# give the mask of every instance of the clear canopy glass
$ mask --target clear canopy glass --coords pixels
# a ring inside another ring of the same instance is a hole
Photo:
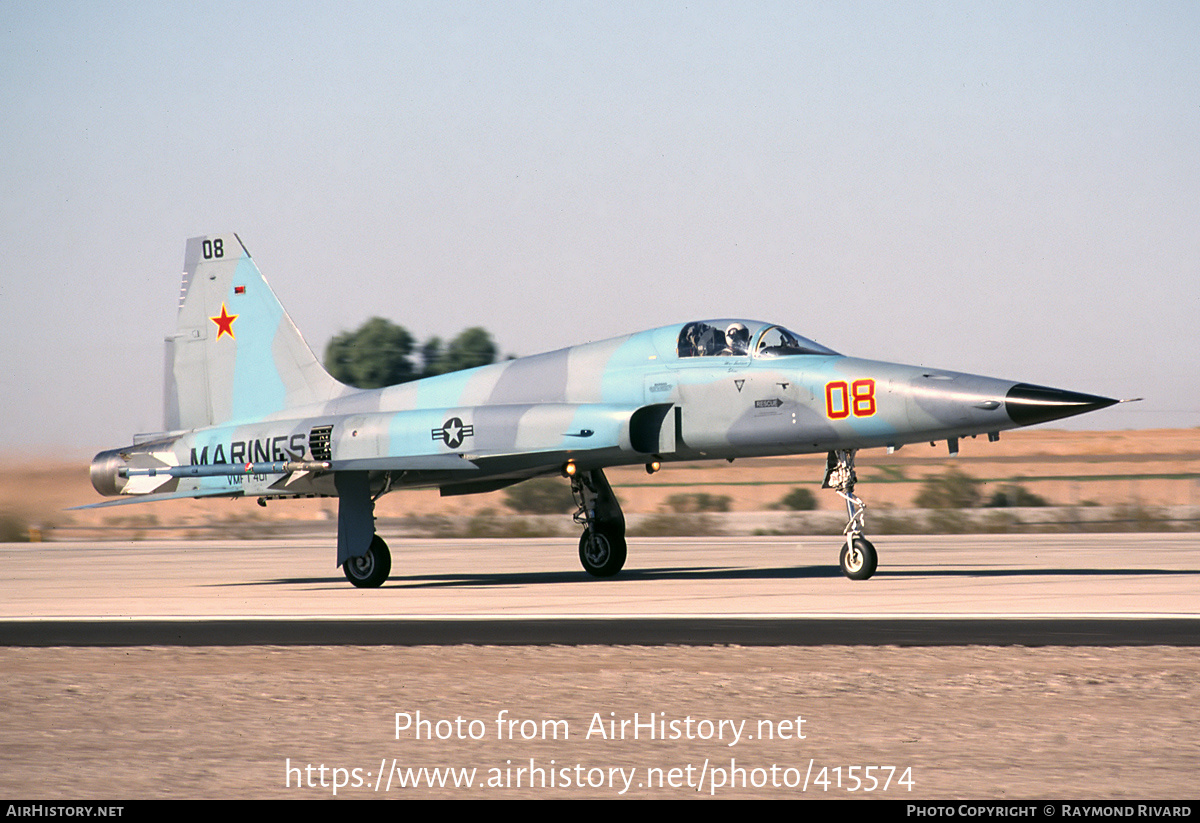
[[[754,321],[727,319],[689,322],[682,327],[677,344],[677,353],[680,358],[715,356],[753,356],[759,358],[805,355],[836,355],[836,352],[789,330],[782,326]]]

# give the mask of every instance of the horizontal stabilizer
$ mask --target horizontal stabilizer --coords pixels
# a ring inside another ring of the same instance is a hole
[[[241,497],[244,493],[240,490],[216,489],[197,489],[186,491],[180,491],[168,493],[148,494],[121,497],[83,506],[70,507],[67,511],[91,509],[145,502],[155,502],[169,500],[209,497]]]

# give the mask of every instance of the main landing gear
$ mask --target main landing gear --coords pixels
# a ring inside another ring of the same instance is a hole
[[[588,471],[577,470],[569,474],[573,496],[578,507],[573,519],[585,527],[579,543],[579,557],[585,571],[595,577],[610,577],[616,575],[623,567],[627,554],[625,536],[625,521],[618,502],[602,470],[596,469]]]
[[[350,558],[343,563],[343,570],[350,583],[359,588],[373,588],[381,586],[388,578],[391,568],[391,556],[386,542],[376,533],[365,555]]]
[[[851,580],[866,580],[876,572],[878,559],[875,546],[862,535],[865,530],[865,504],[854,492],[855,481],[854,460],[856,449],[829,451],[827,462],[827,472],[821,488],[832,488],[845,500],[848,514],[848,523],[844,531],[846,539],[840,554],[840,566],[844,575]]]
[[[342,566],[346,577],[357,588],[375,588],[381,586],[388,578],[391,568],[391,557],[387,544],[374,530],[374,505],[377,498],[388,489],[388,480],[376,494],[372,495],[369,472],[364,471],[344,471],[334,473],[334,482],[339,498],[338,523],[338,564]],[[358,554],[363,545],[367,545],[366,553]]]

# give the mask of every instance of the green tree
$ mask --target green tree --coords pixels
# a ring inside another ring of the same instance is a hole
[[[917,506],[924,508],[970,508],[978,506],[981,498],[980,481],[956,469],[953,469],[940,476],[932,476],[925,479],[916,498]]]
[[[362,389],[379,388],[409,381],[418,377],[409,356],[413,351],[414,339],[406,329],[380,317],[372,317],[355,331],[341,333],[329,341],[325,353],[325,366],[331,375],[342,382]]]
[[[336,379],[358,388],[379,388],[406,382],[420,378],[489,364],[495,362],[497,349],[489,333],[481,327],[469,327],[444,346],[441,337],[431,337],[417,348],[415,340],[405,328],[380,317],[372,317],[355,331],[341,333],[330,340],[325,351],[325,367]],[[414,363],[414,355],[419,355],[420,369]]]
[[[425,361],[425,376],[440,374],[491,364],[496,361],[497,349],[489,333],[481,327],[471,327],[463,331],[457,336],[442,350],[440,338],[431,338],[422,349],[423,356],[432,358]]]
[[[682,493],[671,495],[665,500],[665,505],[668,510],[678,513],[721,512],[729,512],[731,499],[728,495],[715,495],[705,492],[696,492],[694,493]]]
[[[1040,496],[1031,492],[1023,486],[1018,484],[1002,484],[993,494],[986,504],[987,507],[999,508],[1006,507],[1042,507],[1048,505],[1046,500]]]
[[[437,336],[432,336],[421,345],[421,355],[423,375],[428,376],[443,373],[440,369],[444,354],[444,345],[442,339]]]
[[[797,487],[788,492],[778,503],[778,507],[789,510],[802,511],[815,510],[817,506],[815,497],[809,489]]]
[[[526,514],[558,514],[573,511],[575,504],[569,485],[563,481],[550,477],[545,477],[524,481],[505,490],[505,504],[514,511]]]

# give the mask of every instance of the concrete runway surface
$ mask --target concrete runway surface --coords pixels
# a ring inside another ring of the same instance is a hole
[[[1149,534],[879,536],[880,569],[870,581],[845,580],[836,567],[839,537],[642,538],[630,540],[629,559],[620,576],[605,580],[590,579],[579,566],[576,541],[566,539],[392,540],[393,575],[380,590],[355,590],[335,567],[333,539],[290,541],[212,541],[8,544],[0,547],[0,618],[198,616],[507,615],[841,615],[1200,614],[1200,534]]]
[[[873,580],[853,584],[836,573],[837,538],[653,539],[632,541],[628,569],[616,580],[591,581],[578,569],[573,540],[393,541],[394,577],[379,591],[355,591],[333,568],[331,541],[230,543],[49,544],[0,547],[0,613],[16,642],[1,649],[0,794],[55,799],[177,797],[348,797],[362,798],[815,797],[914,799],[999,798],[1185,799],[1195,796],[1194,766],[1200,759],[1200,658],[1193,631],[1200,608],[1200,542],[1195,535],[880,537],[881,569]],[[514,638],[449,645],[358,645],[343,635],[332,645],[243,645],[233,626],[319,622],[385,621],[445,619],[470,625],[574,622],[568,645],[503,645]],[[36,624],[64,627],[153,623],[205,626],[190,644],[48,646],[28,635]],[[673,645],[601,645],[605,616],[622,615],[628,628],[657,619],[730,620],[734,634]],[[915,639],[897,641],[889,634],[832,646],[760,638],[772,622],[879,627],[906,619],[934,627]],[[943,645],[929,634],[975,616],[1030,625],[1017,645]],[[1154,621],[1173,632],[1158,645],[1139,628]],[[1100,646],[1086,641],[1089,626],[1104,627]]]

